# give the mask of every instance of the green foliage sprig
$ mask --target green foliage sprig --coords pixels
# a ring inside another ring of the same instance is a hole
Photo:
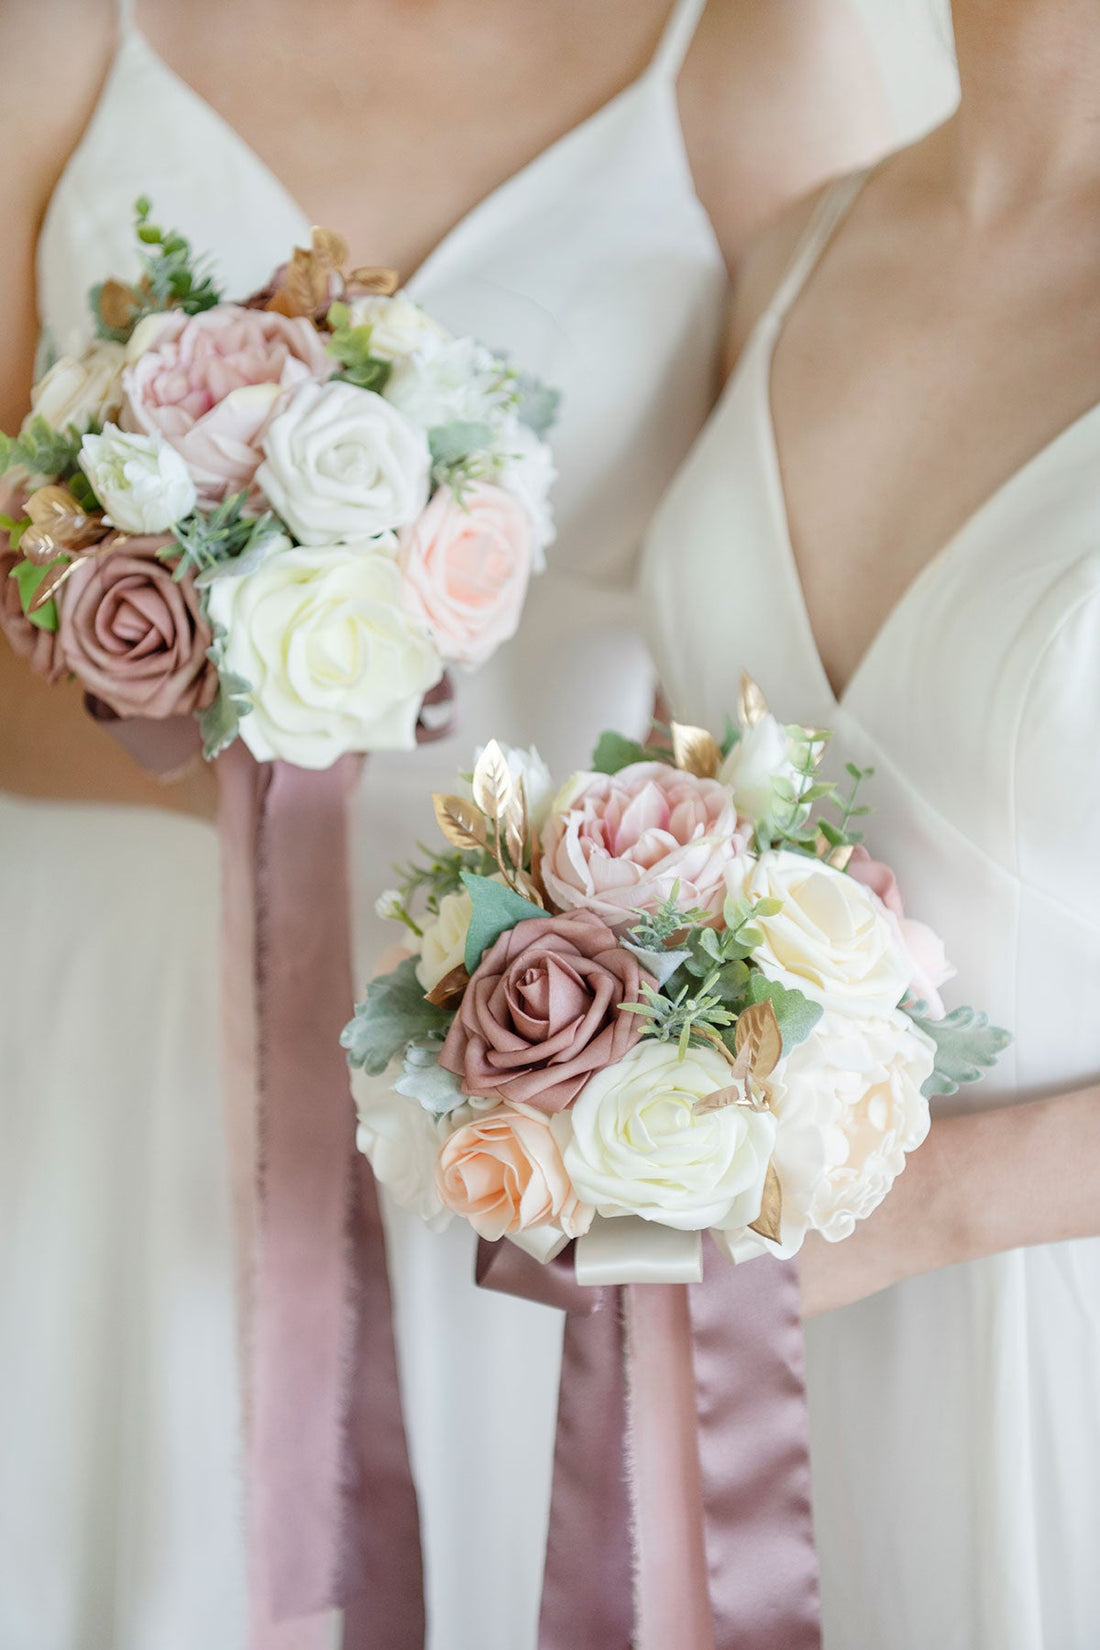
[[[173,575],[178,582],[190,568],[198,575],[208,575],[230,562],[238,562],[248,556],[255,556],[269,540],[281,534],[282,528],[271,511],[255,516],[245,513],[248,497],[246,490],[227,498],[208,511],[197,510],[175,529],[175,542],[158,553],[165,559],[179,558]]]
[[[150,221],[151,203],[144,195],[134,203],[135,231],[140,250],[141,276],[133,285],[112,280],[92,287],[89,298],[98,336],[116,342],[127,343],[139,321],[149,314],[177,308],[191,315],[210,309],[220,302],[223,294],[214,281],[207,259],[196,257],[188,240],[176,230],[166,231]]]
[[[327,352],[338,362],[337,376],[362,388],[381,394],[392,372],[392,362],[374,355],[371,350],[372,325],[368,324],[352,326],[348,305],[338,301],[330,306],[327,317],[331,335],[326,345]]]
[[[39,414],[27,420],[19,435],[13,437],[0,432],[0,475],[15,467],[25,469],[31,477],[56,479],[78,471],[78,458],[84,433],[72,424],[60,431],[56,430]]]

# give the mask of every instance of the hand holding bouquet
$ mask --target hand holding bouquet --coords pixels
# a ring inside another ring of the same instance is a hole
[[[1009,1040],[970,1008],[945,1014],[938,987],[952,974],[937,936],[905,914],[893,876],[862,847],[858,793],[869,773],[852,767],[846,796],[819,776],[827,734],[775,721],[755,683],[744,681],[739,716],[721,743],[705,730],[673,725],[668,748],[643,749],[613,734],[602,737],[590,772],[574,775],[557,795],[537,755],[489,745],[478,757],[468,792],[434,799],[447,850],[411,867],[384,906],[409,931],[414,954],[371,987],[344,1035],[356,1076],[361,1146],[394,1194],[436,1225],[458,1214],[489,1240],[509,1237],[545,1260],[599,1222],[629,1216],[684,1232],[708,1231],[733,1259],[764,1251],[789,1257],[812,1229],[838,1241],[877,1206],[929,1128],[929,1096],[978,1078]]]

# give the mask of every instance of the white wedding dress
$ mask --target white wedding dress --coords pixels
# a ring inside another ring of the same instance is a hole
[[[217,844],[207,827],[151,812],[0,800],[0,950],[6,967],[0,1019],[5,1191],[0,1229],[0,1396],[6,1431],[0,1462],[0,1644],[7,1650],[234,1650],[244,1644],[244,1583],[228,1190],[217,1072]],[[713,401],[724,283],[720,250],[692,185],[679,124],[674,81],[705,0],[676,0],[654,62],[635,83],[491,194],[448,235],[414,278],[411,288],[443,323],[507,350],[562,391],[554,502],[560,531],[517,638],[480,676],[459,682],[460,735],[442,746],[368,763],[353,832],[362,977],[383,940],[372,903],[431,819],[429,798],[489,735],[537,745],[559,772],[585,759],[602,725],[645,730],[653,687],[630,590],[642,530]],[[427,1545],[431,1650],[522,1650],[533,1643],[548,1500],[560,1319],[549,1311],[474,1290],[469,1234],[433,1235],[395,1211],[390,1233],[403,1382]],[[90,332],[85,292],[96,279],[133,270],[132,201],[148,193],[158,219],[213,252],[228,294],[248,294],[310,229],[306,216],[243,140],[166,67],[125,15],[118,54],[90,126],[61,179],[42,230],[38,263],[40,313],[55,349],[77,346]]]
[[[791,271],[754,334],[711,420],[660,509],[645,555],[646,602],[663,682],[678,716],[719,729],[735,701],[743,666],[759,681],[781,718],[836,729],[830,760],[872,764],[870,844],[896,870],[910,909],[940,932],[958,969],[949,1000],[979,1004],[1016,1039],[993,1079],[949,1104],[980,1107],[1095,1082],[1100,1071],[1100,856],[1095,845],[1100,793],[1094,734],[1100,705],[1100,406],[1079,419],[995,492],[927,566],[888,616],[839,702],[831,691],[813,637],[791,546],[770,412],[770,361],[784,317],[859,185],[854,178],[829,192]],[[829,1650],[1096,1650],[1100,1635],[1100,1239],[1016,1252],[926,1276],[807,1326],[816,1520]]]

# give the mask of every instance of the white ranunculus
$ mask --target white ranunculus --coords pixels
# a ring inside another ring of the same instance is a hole
[[[530,822],[540,831],[549,816],[555,795],[553,778],[548,767],[535,747],[513,747],[497,742],[514,782],[522,780]],[[479,760],[485,747],[480,745],[475,752],[474,763]],[[469,788],[467,784],[464,791],[469,795]]]
[[[900,1011],[855,1017],[827,1010],[807,1039],[793,1048],[764,1085],[776,1123],[775,1161],[783,1193],[782,1254],[795,1254],[808,1230],[819,1230],[829,1241],[840,1241],[881,1203],[904,1166],[905,1155],[923,1143],[929,1129],[929,1102],[920,1090],[934,1068],[935,1047],[930,1038]]]
[[[102,424],[117,418],[122,402],[122,371],[126,361],[126,350],[120,343],[100,339],[88,347],[79,357],[62,356],[43,376],[31,391],[31,417],[42,417],[54,430],[62,431],[72,426],[83,432],[92,423]]]
[[[775,792],[776,781],[783,781],[797,788],[799,776],[792,760],[791,740],[786,728],[768,713],[750,727],[745,729],[721,767],[717,778],[731,788],[739,815],[757,824],[766,823],[772,819],[780,799]]]
[[[445,895],[440,902],[438,915],[424,929],[420,945],[420,957],[417,967],[417,978],[426,993],[432,991],[447,975],[464,962],[466,939],[472,915],[472,900],[470,894],[465,889]]]
[[[513,393],[493,355],[471,338],[461,338],[439,345],[433,343],[396,364],[384,390],[385,398],[424,431],[455,422],[499,422]]]
[[[767,1166],[776,1134],[771,1114],[738,1105],[697,1113],[695,1103],[727,1085],[730,1067],[716,1051],[691,1047],[681,1060],[677,1045],[643,1039],[619,1062],[593,1075],[571,1108],[552,1119],[567,1170],[578,1196],[604,1216],[631,1214],[684,1230],[700,1230],[720,1224],[746,1225],[759,1214]]]
[[[496,442],[496,450],[501,455],[498,483],[517,497],[528,513],[534,526],[536,557],[533,570],[537,573],[545,570],[545,551],[555,540],[556,528],[548,497],[557,474],[550,446],[517,418],[509,417]]]
[[[436,1186],[436,1167],[443,1140],[435,1117],[415,1100],[394,1091],[392,1074],[371,1076],[361,1069],[352,1072],[351,1085],[358,1115],[357,1147],[369,1159],[375,1176],[398,1204],[413,1211],[435,1231],[443,1230],[453,1218],[440,1201]]]
[[[742,855],[725,872],[728,891],[734,898],[770,898],[782,902],[777,914],[753,919],[764,937],[751,956],[766,975],[823,1003],[854,1012],[892,1011],[905,995],[912,969],[894,927],[870,891],[848,875],[812,857],[787,850],[769,850],[753,861]]]
[[[146,434],[128,433],[109,423],[100,435],[85,434],[78,460],[104,510],[107,521],[123,532],[138,535],[161,534],[192,512],[196,503],[196,488],[182,456],[158,433]]]
[[[263,439],[264,458],[255,479],[275,510],[304,544],[318,545],[340,540],[367,538],[410,524],[422,511],[428,499],[430,458],[425,434],[379,395],[344,381],[335,380],[322,384],[306,383],[296,391],[287,407],[273,419]]]
[[[365,296],[351,299],[348,303],[350,325],[354,327],[369,325],[372,329],[370,343],[371,354],[379,358],[392,361],[400,359],[414,352],[448,340],[450,336],[445,329],[412,300],[403,289],[390,296]]]
[[[223,667],[249,682],[252,712],[241,721],[241,736],[259,761],[281,758],[307,769],[328,768],[342,753],[413,747],[419,706],[425,692],[439,680],[443,667],[433,643],[404,607],[401,574],[393,555],[372,541],[296,548],[283,541],[247,573],[216,577],[208,587],[208,616],[225,634]]]

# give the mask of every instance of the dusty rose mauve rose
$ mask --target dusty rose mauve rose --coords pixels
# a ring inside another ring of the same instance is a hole
[[[468,1220],[481,1237],[493,1242],[509,1234],[552,1223],[574,1238],[590,1227],[594,1211],[577,1199],[550,1127],[544,1118],[501,1107],[459,1128],[444,1145],[437,1167],[437,1188],[443,1205]]]
[[[616,929],[628,926],[636,910],[653,910],[679,883],[678,906],[720,913],[725,897],[724,869],[746,850],[747,838],[740,828],[729,788],[657,762],[631,764],[614,775],[580,774],[561,795],[542,835],[544,880],[554,902],[565,908],[590,908]]]
[[[639,1040],[642,1021],[619,1005],[641,1000],[641,984],[649,979],[632,954],[620,948],[607,925],[587,911],[521,921],[486,952],[467,989],[440,1056],[441,1065],[462,1077],[466,1092],[552,1113],[569,1106],[593,1073],[618,1060]]]
[[[504,641],[516,634],[534,558],[534,534],[531,517],[517,498],[501,487],[483,483],[467,489],[460,504],[448,487],[441,487],[414,524],[400,533],[400,562],[406,578],[406,599],[426,624],[445,660],[469,668],[481,666]]]
[[[912,963],[911,989],[914,995],[927,1003],[932,1018],[941,1018],[946,1010],[938,988],[954,976],[957,970],[948,961],[942,940],[930,927],[914,919],[907,918],[895,875],[887,865],[873,858],[862,844],[855,847],[847,868],[853,878],[871,890],[894,921],[904,950]]]
[[[328,380],[335,365],[310,321],[226,304],[188,318],[181,311],[149,317],[135,332],[130,351],[141,351],[123,374],[123,429],[161,434],[184,456],[202,502],[208,505],[249,487],[262,457],[261,440],[273,416],[285,406],[291,392],[304,382]]]
[[[58,633],[47,631],[31,623],[24,613],[17,583],[9,574],[22,558],[8,548],[0,552],[0,627],[14,651],[27,660],[32,670],[44,676],[52,686],[67,674],[67,668],[61,651]]]
[[[155,554],[168,539],[133,538],[106,554],[87,557],[68,579],[59,598],[59,640],[65,663],[86,689],[121,717],[145,716],[156,719],[189,714],[210,704],[218,688],[215,668],[205,655],[212,639],[190,576],[174,583],[171,567]]]

